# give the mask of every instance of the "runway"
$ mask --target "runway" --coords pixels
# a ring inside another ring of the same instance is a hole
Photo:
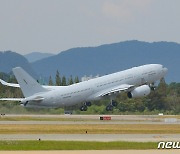
[[[159,134],[155,132],[154,134],[150,132],[146,133],[137,133],[133,133],[130,131],[127,133],[108,133],[103,134],[102,132],[85,134],[83,133],[79,134],[79,133],[75,134],[74,132],[69,133],[58,133],[54,132],[48,133],[43,133],[44,129],[44,125],[48,127],[51,126],[53,128],[58,126],[59,129],[66,125],[76,125],[79,129],[79,126],[88,125],[99,125],[103,130],[103,125],[116,125],[122,128],[121,125],[131,124],[133,128],[133,124],[144,124],[148,128],[154,128],[151,126],[155,124],[160,126],[163,124],[166,128],[166,124],[172,128],[176,127],[179,131],[180,118],[179,116],[175,116],[141,115],[106,115],[111,117],[111,120],[103,121],[99,120],[101,115],[6,115],[0,117],[0,125],[2,125],[2,132],[0,136],[0,140],[39,140],[37,139],[46,140],[69,141],[102,141],[106,142],[111,141],[124,141],[147,142],[170,141],[179,141],[180,137],[179,133],[172,134],[171,130],[168,129],[168,133],[166,134],[159,133]],[[26,134],[18,132],[16,133],[9,131],[9,133],[3,133],[3,126],[7,125],[9,129],[14,126],[18,126],[17,128],[21,132],[21,125],[25,125],[28,129],[31,126],[32,129],[36,129],[32,126],[38,125],[38,128],[42,127],[42,131],[36,132],[35,133],[27,132]],[[137,128],[138,130],[142,130],[141,128]],[[93,128],[96,126],[92,126]],[[82,131],[85,132],[85,130]]]
[[[179,125],[180,123],[180,122],[170,123],[172,122],[165,122],[161,121],[163,122],[143,121],[0,121],[0,125],[89,125],[87,124],[92,125],[98,125],[96,124],[106,125],[113,124],[111,125],[118,124],[156,124],[160,125],[165,124],[172,124]]]
[[[29,135],[25,134],[1,134],[0,136],[0,140],[39,140],[39,139],[43,140],[47,140],[66,141],[99,141],[103,142],[118,141],[128,141],[133,142],[131,141],[138,142],[150,142],[169,141],[179,141],[180,137],[180,134],[139,134],[27,134]]]
[[[34,124],[39,125],[43,124],[52,125],[58,124],[56,125],[67,124],[77,124],[81,125],[86,124],[180,124],[180,116],[168,116],[148,115],[6,115],[0,117],[0,124],[9,124],[7,125],[15,124],[19,125],[26,124]],[[111,117],[111,120],[100,121],[100,117],[105,116]]]
[[[6,114],[5,117],[10,117],[8,118],[15,117],[23,117],[40,118],[57,118],[70,119],[74,120],[72,119],[91,120],[99,120],[99,117],[102,116],[109,116],[113,119],[112,120],[142,120],[152,121],[150,120],[160,120],[166,118],[176,118],[180,119],[180,116],[178,115],[71,115],[67,114],[57,115],[26,115],[10,114]],[[3,115],[2,117],[4,117]]]

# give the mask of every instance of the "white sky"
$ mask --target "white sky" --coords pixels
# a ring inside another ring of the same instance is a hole
[[[180,0],[0,0],[0,51],[11,50],[23,54],[29,53],[34,51],[56,53],[74,47],[91,46],[95,46],[108,43],[111,43],[134,39],[151,42],[156,41],[171,41],[180,43]]]

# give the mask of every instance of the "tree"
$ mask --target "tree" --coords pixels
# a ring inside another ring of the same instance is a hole
[[[72,85],[74,83],[73,80],[72,75],[71,75],[68,81],[68,85]]]
[[[161,94],[157,91],[152,91],[148,96],[146,100],[145,99],[145,103],[147,107],[150,111],[157,110],[163,110],[165,106],[165,101],[163,95]]]
[[[167,94],[167,85],[164,78],[163,77],[160,81],[160,82],[157,89],[158,93],[162,95],[162,96],[166,96]]]
[[[74,83],[79,83],[79,79],[77,75],[74,80]]]
[[[62,86],[66,86],[67,85],[66,82],[66,77],[64,75],[62,78]]]
[[[60,75],[58,70],[57,69],[56,76],[56,86],[61,86],[61,80]]]
[[[49,85],[52,86],[53,85],[53,81],[51,75],[49,78]]]

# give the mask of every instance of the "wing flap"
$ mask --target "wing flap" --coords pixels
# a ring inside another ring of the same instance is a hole
[[[104,91],[99,94],[98,97],[101,97],[113,94],[117,92],[128,91],[129,91],[135,88],[135,86],[133,85],[123,84],[119,86],[117,86],[115,87]]]

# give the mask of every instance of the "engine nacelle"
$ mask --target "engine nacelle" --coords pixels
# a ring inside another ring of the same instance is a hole
[[[143,85],[141,86],[140,86],[136,88],[132,91],[127,93],[128,97],[130,98],[134,98],[146,96],[150,94],[151,90],[149,86],[147,85]]]

